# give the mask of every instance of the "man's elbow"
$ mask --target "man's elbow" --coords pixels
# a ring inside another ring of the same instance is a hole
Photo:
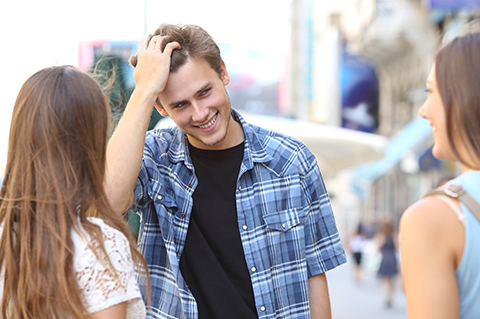
[[[118,214],[119,215],[123,215],[132,205],[134,197],[133,193],[128,194],[130,195],[124,196],[111,196],[113,195],[107,193],[107,197],[110,205],[114,212]]]

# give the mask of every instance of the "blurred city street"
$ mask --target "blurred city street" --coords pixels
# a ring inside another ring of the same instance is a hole
[[[400,284],[400,278],[397,279],[393,301],[393,307],[387,308],[384,301],[383,288],[382,284],[380,280],[373,269],[369,269],[363,272],[363,280],[361,284],[356,286],[353,281],[353,276],[352,269],[353,259],[347,255],[347,263],[331,271],[327,272],[327,277],[331,301],[332,315],[332,319],[406,319],[406,302],[404,294]]]
[[[293,163],[321,169],[322,195],[326,187],[332,209],[339,236],[347,255],[347,263],[326,273],[333,319],[407,319],[407,306],[400,275],[396,276],[393,304],[387,307],[384,285],[377,274],[380,264],[385,265],[386,236],[390,239],[390,260],[399,261],[397,236],[401,217],[408,208],[430,190],[461,174],[465,167],[454,161],[460,154],[438,157],[438,127],[445,124],[427,119],[421,105],[432,105],[440,111],[444,94],[437,88],[435,70],[435,53],[445,44],[461,34],[460,30],[468,23],[480,18],[480,0],[266,0],[222,1],[218,0],[140,1],[123,0],[43,1],[6,1],[0,21],[0,32],[4,48],[0,53],[0,58],[5,61],[0,82],[0,188],[5,180],[0,203],[2,222],[7,201],[15,201],[4,194],[14,179],[7,168],[7,149],[17,141],[9,141],[10,123],[18,92],[27,78],[45,67],[71,65],[93,77],[103,88],[112,113],[110,129],[114,131],[136,86],[129,58],[139,52],[141,41],[153,34],[160,24],[198,25],[210,34],[218,47],[208,44],[223,64],[220,72],[206,59],[222,80],[225,69],[229,81],[224,81],[227,99],[203,98],[218,90],[206,86],[189,96],[204,100],[202,108],[211,116],[207,124],[185,125],[187,134],[196,130],[207,137],[215,135],[218,115],[231,107],[240,113],[247,123],[292,137],[302,142],[290,159],[283,155],[280,141],[277,152],[286,159],[282,172],[294,173]],[[166,208],[174,213],[166,216],[177,225],[188,226],[191,210],[178,201],[193,200],[196,184],[186,183],[169,167],[149,179],[149,199],[155,209]],[[176,124],[157,102],[151,112],[148,130],[165,128]],[[267,204],[258,217],[296,218],[297,205],[279,208]],[[287,195],[301,192],[287,190],[290,184],[279,182],[266,191],[276,201],[291,204],[290,198],[277,196],[277,188]],[[360,284],[354,282],[354,253],[362,258],[363,271]],[[240,206],[245,194],[239,175],[235,201],[244,211],[253,205]],[[160,148],[153,161],[157,167],[174,144],[169,142],[169,148]],[[144,233],[152,240],[167,233],[153,231],[166,226],[158,219],[158,227]],[[130,212],[132,232],[138,235],[140,215]],[[188,196],[169,189],[166,185],[179,185],[180,190],[187,184]],[[186,49],[187,62],[202,60],[203,54],[196,55]],[[158,87],[158,98],[169,92],[163,79]],[[304,158],[303,143],[316,158],[309,162]],[[195,109],[178,85],[179,96],[185,97],[185,108]],[[239,135],[245,140],[245,160],[249,160],[248,135]],[[361,238],[358,250],[351,248],[354,236]],[[283,178],[270,164],[254,162],[277,174]],[[257,195],[262,179],[247,196]],[[436,91],[438,103],[425,102]],[[121,193],[128,191],[120,175]],[[35,169],[35,178],[42,178],[43,171]],[[443,132],[442,143],[452,138]],[[284,233],[291,229],[280,221]],[[388,235],[383,231],[387,224],[392,230]],[[171,79],[181,74],[173,69]],[[145,141],[135,138],[135,147]],[[178,125],[189,122],[179,117]],[[9,154],[9,161],[13,163],[17,158]],[[143,163],[150,162],[146,151]],[[271,140],[274,134],[270,133],[264,141]],[[158,275],[158,287],[164,278]],[[245,254],[252,253],[245,244]],[[182,155],[191,160],[188,151]],[[163,136],[155,130],[158,140]],[[223,138],[230,141],[225,130]],[[161,270],[166,266],[153,264]],[[270,228],[268,218],[263,223]],[[435,133],[437,146],[433,149]],[[189,167],[197,182],[196,173]],[[258,144],[267,145],[262,139]]]

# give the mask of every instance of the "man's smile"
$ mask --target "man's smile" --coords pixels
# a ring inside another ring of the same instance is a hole
[[[218,113],[219,112],[215,113],[211,120],[204,125],[199,125],[195,127],[197,127],[201,129],[206,129],[210,127],[215,124],[218,118]]]

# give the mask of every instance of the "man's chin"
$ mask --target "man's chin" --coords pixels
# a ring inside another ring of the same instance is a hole
[[[208,149],[209,148],[213,148],[225,140],[225,139],[227,135],[226,133],[223,137],[219,137],[215,138],[213,137],[210,139],[203,139],[196,136],[195,135],[187,134],[190,144],[196,147],[201,149],[204,148]]]

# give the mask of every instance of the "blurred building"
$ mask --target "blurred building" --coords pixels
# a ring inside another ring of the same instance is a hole
[[[380,100],[379,133],[391,138],[383,160],[355,169],[352,175],[352,184],[363,201],[362,214],[364,218],[378,220],[386,218],[397,224],[405,209],[429,190],[438,186],[446,179],[452,178],[460,173],[460,166],[450,162],[436,160],[431,153],[432,141],[430,128],[427,121],[418,117],[417,112],[426,97],[424,91],[426,79],[435,53],[440,47],[446,34],[478,15],[479,1],[466,1],[433,0],[424,2],[418,1],[376,1],[384,9],[390,9],[379,14],[362,38],[352,41],[353,47],[363,56],[370,57],[377,67],[380,81]],[[384,32],[393,21],[398,25],[389,36],[385,36]],[[389,52],[387,45],[391,48]]]
[[[339,0],[327,3],[319,0],[292,0],[292,27],[290,79],[290,107],[288,112],[297,118],[325,124],[336,125],[378,134],[388,137],[390,141],[383,159],[342,172],[327,182],[340,228],[353,229],[359,221],[381,221],[387,218],[397,224],[403,211],[423,194],[446,178],[451,178],[461,171],[456,164],[437,160],[431,154],[432,141],[429,123],[418,117],[417,111],[426,98],[425,83],[435,55],[446,33],[477,16],[480,0]]]

